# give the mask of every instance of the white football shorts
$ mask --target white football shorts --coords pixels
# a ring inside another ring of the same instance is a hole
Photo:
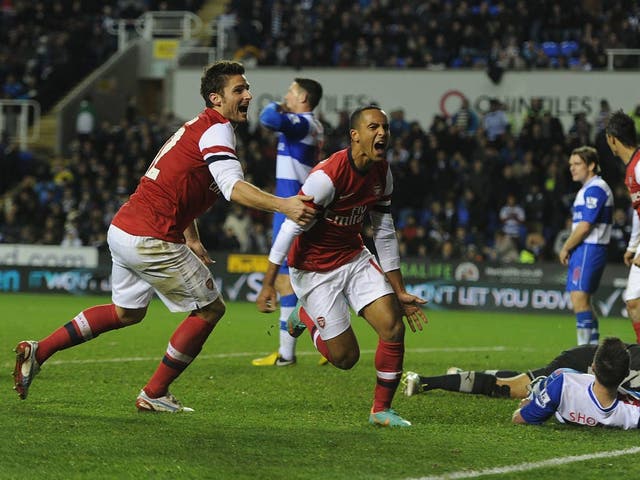
[[[317,272],[296,269],[289,267],[292,286],[297,296],[317,327],[322,340],[327,340],[336,337],[348,329],[350,325],[350,315],[349,306],[358,313],[365,307],[379,298],[389,294],[393,294],[393,289],[374,257],[366,248],[346,264],[331,271]]]
[[[622,297],[625,302],[631,300],[640,298],[640,267],[632,265],[629,272],[627,284],[626,288],[623,293]],[[640,254],[640,248],[634,257],[637,258]]]
[[[146,307],[152,299],[154,291],[171,312],[187,312],[199,309],[214,302],[220,294],[208,268],[186,245],[169,242],[150,237],[133,236],[112,224],[108,230],[107,239],[112,259],[112,302],[120,307],[134,309]]]

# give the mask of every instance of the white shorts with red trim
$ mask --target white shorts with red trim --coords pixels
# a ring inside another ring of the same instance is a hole
[[[640,298],[640,268],[633,264],[630,268],[626,289],[624,290],[622,298],[625,302],[627,301],[634,300]],[[636,254],[634,259],[637,259],[640,254],[640,249]]]
[[[164,241],[151,237],[134,236],[112,225],[108,231],[107,238],[112,258],[112,300],[114,304],[124,308],[136,309],[146,307],[149,303],[155,292],[171,312],[187,312],[199,309],[214,302],[220,294],[208,268],[186,245]]]
[[[358,313],[365,307],[379,298],[389,294],[393,294],[393,289],[373,255],[366,248],[346,264],[333,270],[324,272],[317,272],[302,270],[290,267],[290,277],[292,286],[301,303],[316,325],[323,340],[327,340],[336,337],[348,329],[350,325],[350,315],[349,306]]]

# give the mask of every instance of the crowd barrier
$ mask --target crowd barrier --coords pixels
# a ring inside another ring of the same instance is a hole
[[[506,264],[500,265],[487,263],[426,261],[422,259],[409,259],[403,261],[401,266],[407,290],[428,300],[428,309],[457,310],[475,309],[497,311],[520,311],[546,313],[571,312],[570,296],[565,290],[566,268],[559,264]],[[92,268],[67,266],[31,265],[12,265],[0,264],[0,292],[25,292],[83,294],[108,294],[111,288],[110,279],[110,264],[102,260],[97,267]],[[211,269],[225,299],[254,302],[260,290],[267,261],[267,256],[211,253],[216,262]],[[628,269],[622,264],[611,264],[606,267],[599,289],[594,297],[594,305],[599,316],[626,317],[622,293],[626,285]]]

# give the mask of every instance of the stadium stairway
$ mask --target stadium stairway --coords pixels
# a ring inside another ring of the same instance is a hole
[[[54,152],[55,150],[57,133],[57,120],[55,115],[50,112],[41,116],[39,128],[40,129],[38,138],[29,144],[29,148],[36,151],[49,152]]]
[[[50,111],[40,117],[39,136],[36,140],[29,143],[30,150],[39,151],[45,153],[52,153],[56,151],[57,133],[57,118],[55,105]],[[197,38],[200,45],[205,46],[211,45],[212,41],[212,37],[215,31],[214,19],[218,16],[223,13],[229,0],[206,0],[197,13],[205,27],[200,33]],[[32,131],[33,127],[30,127],[29,137],[32,138]],[[213,28],[209,27],[213,24]]]
[[[215,30],[215,25],[212,24],[213,20],[223,13],[229,0],[206,0],[201,7],[197,14],[200,18],[204,27],[197,38],[200,45],[204,46],[208,46],[212,44],[212,36]]]

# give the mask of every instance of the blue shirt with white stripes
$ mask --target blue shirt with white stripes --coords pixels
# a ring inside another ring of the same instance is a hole
[[[606,182],[599,176],[595,176],[585,183],[576,196],[573,205],[573,228],[575,229],[579,222],[585,221],[594,226],[588,236],[584,239],[584,243],[592,244],[607,245],[609,242],[611,234],[614,203],[612,191]]]

